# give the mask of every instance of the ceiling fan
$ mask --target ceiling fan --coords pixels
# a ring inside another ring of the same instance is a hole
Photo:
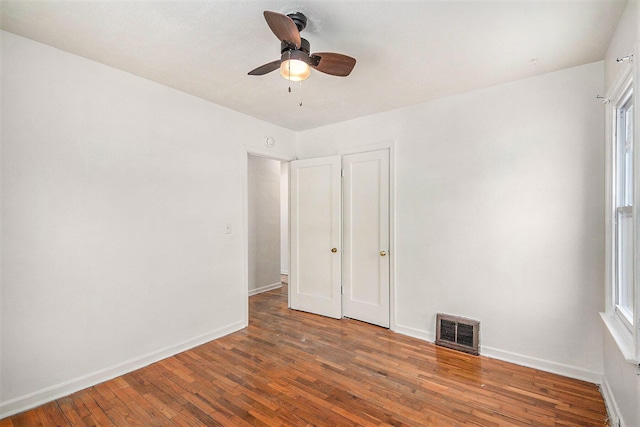
[[[354,58],[342,54],[327,52],[310,53],[310,43],[305,39],[300,37],[300,32],[306,27],[307,19],[305,15],[299,12],[286,15],[269,11],[264,11],[264,17],[271,30],[281,42],[281,58],[258,67],[247,74],[252,75],[264,75],[280,68],[280,74],[286,79],[292,81],[301,81],[307,79],[310,75],[310,67],[327,74],[344,77],[349,75],[357,62]]]

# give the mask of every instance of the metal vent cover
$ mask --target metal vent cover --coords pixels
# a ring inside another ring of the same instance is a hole
[[[475,355],[479,355],[479,321],[459,316],[448,315],[441,313],[437,313],[436,324],[436,345],[438,345]]]

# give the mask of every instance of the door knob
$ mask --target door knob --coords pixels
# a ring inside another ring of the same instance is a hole
[[[380,256],[384,256],[382,257],[386,256],[387,252],[385,251],[380,251]]]
[[[332,253],[336,253],[337,252],[337,248],[332,248],[331,251]]]

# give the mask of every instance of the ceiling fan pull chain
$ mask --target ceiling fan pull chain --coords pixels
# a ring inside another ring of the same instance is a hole
[[[288,79],[289,83],[288,92],[291,93],[291,51],[290,50],[288,51],[289,59],[287,62],[288,68]]]
[[[300,101],[299,105],[301,108],[303,104],[302,99],[302,81],[298,82],[300,83]]]

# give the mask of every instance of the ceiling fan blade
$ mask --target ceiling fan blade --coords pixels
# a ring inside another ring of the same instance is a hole
[[[296,25],[290,17],[276,12],[264,11],[264,16],[267,23],[272,31],[280,41],[282,41],[294,45],[297,50],[300,46],[301,42],[300,34]]]
[[[344,77],[350,74],[356,63],[355,59],[346,55],[336,53],[324,52],[319,52],[311,55],[310,59],[311,63],[310,65],[317,70],[331,75]]]
[[[263,75],[271,72],[279,68],[280,66],[281,60],[276,60],[269,63],[263,65],[249,72],[248,75]]]

